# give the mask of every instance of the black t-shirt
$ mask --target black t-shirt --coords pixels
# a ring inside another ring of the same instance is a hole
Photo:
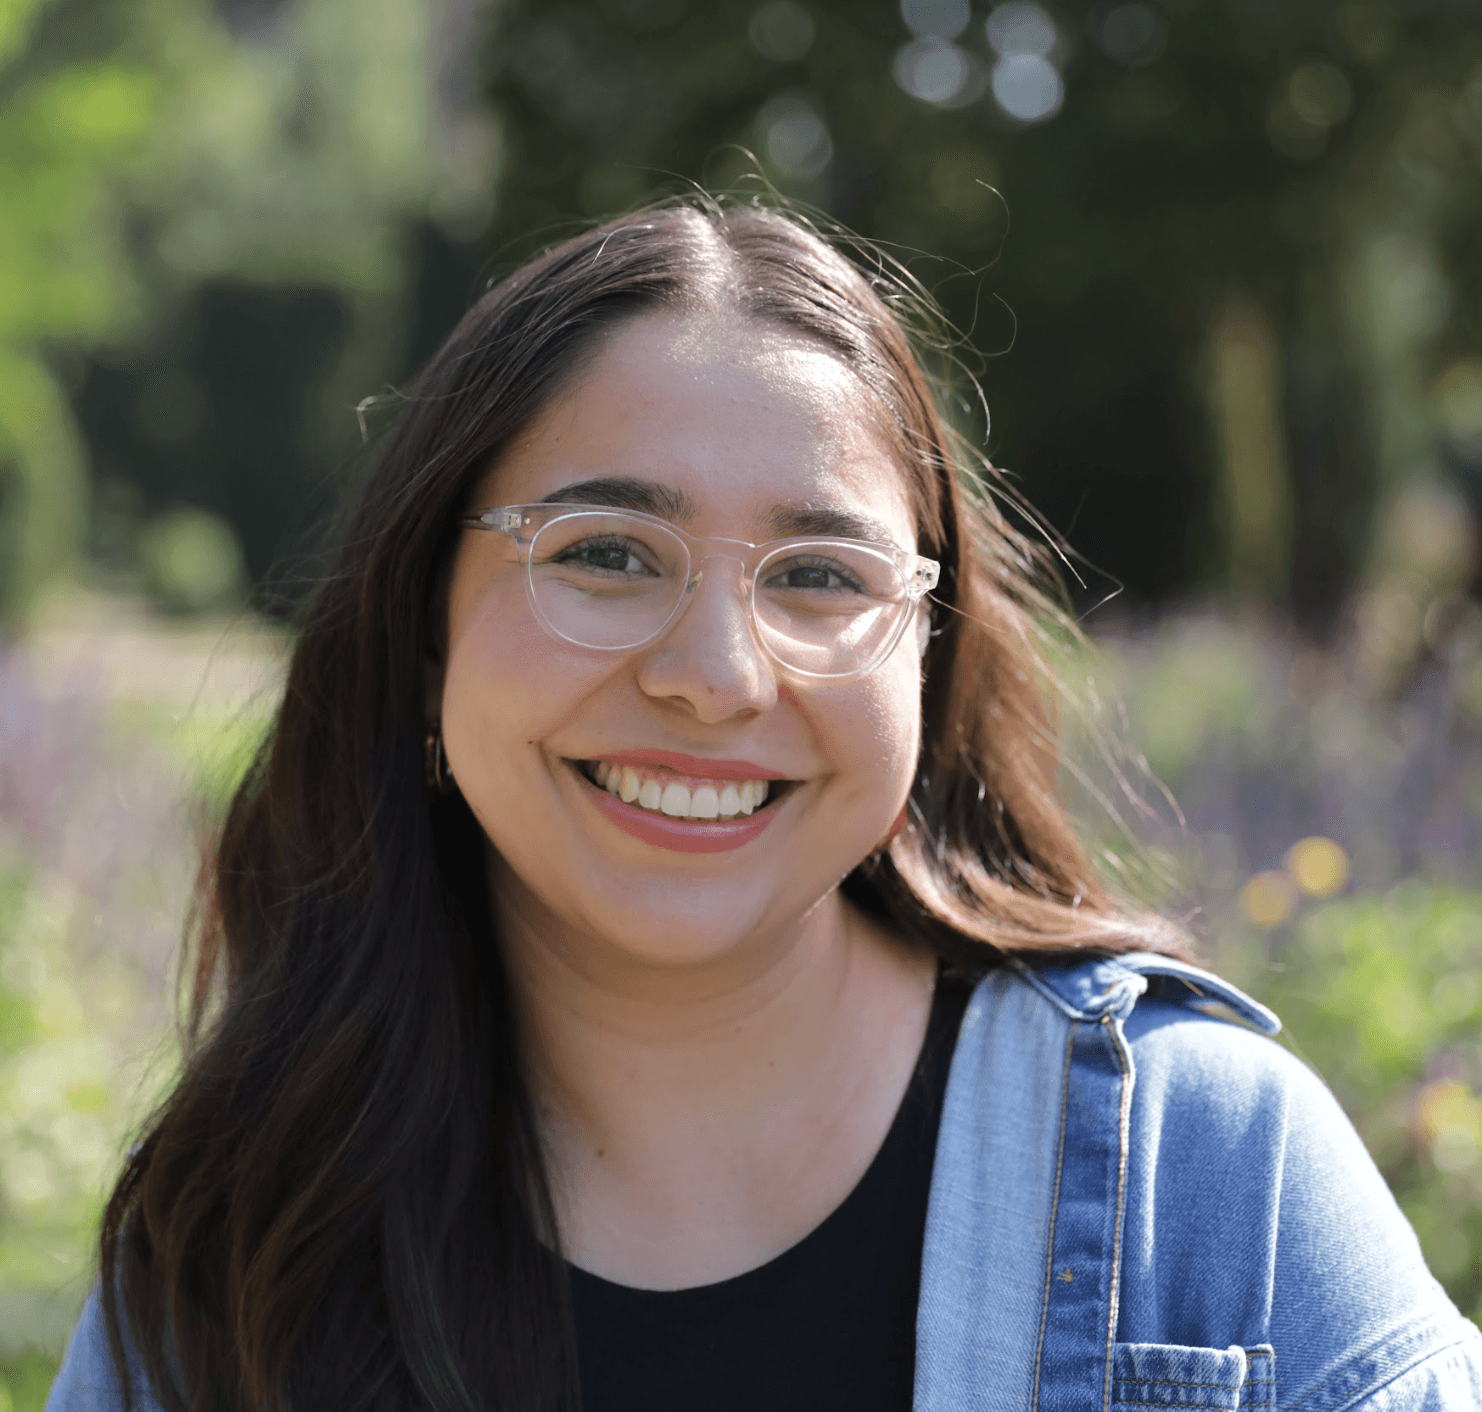
[[[622,1286],[569,1266],[583,1412],[805,1412],[909,1412],[913,1387],[916,1308],[931,1172],[950,1059],[971,985],[944,975],[938,979],[923,1049],[904,1098],[880,1150],[848,1198],[802,1241],[761,1267],[716,1284],[673,1291],[649,1291]]]

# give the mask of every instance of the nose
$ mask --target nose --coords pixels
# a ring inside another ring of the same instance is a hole
[[[698,720],[711,725],[742,714],[761,713],[777,703],[777,682],[773,665],[754,636],[743,566],[738,559],[719,554],[707,556],[687,590],[687,600],[674,624],[638,661],[638,683],[646,695],[686,706]]]

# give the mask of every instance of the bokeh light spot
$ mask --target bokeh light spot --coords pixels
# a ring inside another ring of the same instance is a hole
[[[1402,340],[1417,342],[1438,333],[1449,320],[1453,303],[1450,283],[1437,258],[1437,251],[1431,242],[1404,231],[1388,230],[1371,237],[1361,255],[1363,277],[1373,289],[1373,316],[1380,325],[1379,335],[1390,347]]]
[[[1054,22],[1044,9],[1030,0],[1010,0],[992,11],[987,21],[986,31],[989,44],[997,54],[1005,57],[1023,55],[1045,59],[1056,46],[1058,35]]]
[[[1426,1084],[1417,1095],[1417,1115],[1422,1134],[1430,1144],[1432,1158],[1439,1169],[1450,1172],[1462,1172],[1476,1166],[1482,1154],[1482,1100],[1464,1083],[1453,1078]]]
[[[1375,0],[1348,0],[1336,10],[1333,17],[1337,34],[1355,55],[1366,62],[1373,63],[1384,57],[1393,44],[1396,19],[1390,7]]]
[[[832,159],[834,147],[826,123],[814,104],[798,94],[780,94],[766,102],[758,113],[757,130],[766,156],[779,173],[788,178],[807,180],[821,175]]]
[[[1064,88],[1057,70],[1044,58],[1034,54],[1014,53],[1003,57],[993,66],[991,84],[995,100],[1005,113],[1021,122],[1032,123],[1043,121],[1053,116],[1063,104]]]
[[[970,55],[945,39],[928,37],[916,40],[906,45],[898,52],[893,65],[893,75],[898,86],[913,97],[938,106],[958,106],[979,96],[984,85],[981,67]]]
[[[805,56],[812,47],[816,34],[815,22],[808,10],[794,0],[769,0],[754,11],[749,22],[748,31],[752,45],[762,56],[777,62],[795,62]]]
[[[109,1091],[104,1084],[95,1080],[80,1080],[70,1085],[65,1091],[64,1096],[70,1109],[78,1113],[94,1116],[104,1113],[109,1105]]]
[[[141,537],[139,550],[147,587],[154,600],[169,611],[189,613],[228,605],[238,597],[246,580],[245,563],[234,531],[224,519],[201,509],[183,508],[163,513],[147,525]]]
[[[1334,65],[1324,62],[1315,62],[1302,65],[1294,71],[1288,82],[1288,99],[1294,112],[1305,122],[1316,128],[1330,128],[1346,118],[1352,106],[1352,89],[1346,76]]]
[[[1314,836],[1299,840],[1286,854],[1286,868],[1302,891],[1311,897],[1324,898],[1334,896],[1346,886],[1351,870],[1348,855],[1341,845],[1328,837]]]
[[[1482,460],[1482,358],[1461,359],[1450,365],[1439,378],[1434,390],[1434,400],[1443,425],[1456,448],[1469,459]]]
[[[908,28],[918,37],[937,37],[951,40],[960,35],[970,22],[971,12],[968,0],[901,0],[901,14]]]
[[[1467,584],[1476,570],[1479,532],[1475,516],[1465,495],[1452,482],[1419,478],[1396,493],[1384,509],[1380,524],[1376,557],[1378,565],[1414,588],[1436,589]]]
[[[1285,872],[1270,870],[1256,873],[1242,887],[1239,898],[1241,912],[1250,923],[1264,929],[1270,929],[1282,924],[1291,914],[1296,900],[1291,880]]]
[[[11,1200],[23,1206],[39,1205],[52,1196],[56,1188],[55,1175],[51,1165],[43,1154],[34,1150],[23,1149],[18,1151],[8,1151],[6,1165],[0,1176],[0,1185]]]
[[[1476,970],[1462,970],[1439,976],[1432,986],[1431,1001],[1438,1018],[1444,1023],[1451,1024],[1468,1017],[1476,1007],[1482,985],[1482,978]]]

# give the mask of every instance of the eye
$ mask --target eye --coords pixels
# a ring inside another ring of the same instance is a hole
[[[771,589],[800,590],[841,593],[860,593],[866,590],[860,579],[839,562],[820,558],[794,559],[772,566],[764,586]]]
[[[564,549],[554,558],[553,562],[595,572],[620,575],[653,575],[655,571],[638,552],[639,546],[619,537],[603,537],[583,540]]]

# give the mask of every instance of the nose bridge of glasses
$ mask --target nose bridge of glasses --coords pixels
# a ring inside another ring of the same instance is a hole
[[[720,598],[718,610],[722,618],[730,621],[722,636],[734,646],[743,640],[750,641],[753,651],[761,646],[753,618],[753,596],[750,569],[756,556],[756,546],[748,542],[722,537],[690,538],[690,569],[682,594],[683,600],[666,630],[672,629],[682,618],[687,618],[701,588],[708,580]],[[720,563],[730,563],[730,575],[720,571]],[[702,611],[709,617],[717,611],[717,606]]]
[[[753,615],[751,586],[744,542],[729,540],[692,541],[690,571],[673,613],[654,641],[665,638],[669,645],[664,660],[689,663],[687,670],[699,673],[710,682],[750,683],[748,691],[760,689],[771,673],[766,665],[769,655],[759,637]],[[727,561],[732,568],[728,574],[720,566]]]
[[[752,593],[747,573],[756,557],[757,546],[745,541],[719,537],[690,540],[691,568],[685,592],[696,590],[704,579],[708,566],[714,561],[729,561],[734,567],[733,581],[740,584],[743,599],[749,603]]]
[[[690,539],[691,555],[694,562],[698,567],[713,559],[728,559],[736,563],[743,573],[756,556],[758,546],[750,542],[724,537],[694,538]]]

